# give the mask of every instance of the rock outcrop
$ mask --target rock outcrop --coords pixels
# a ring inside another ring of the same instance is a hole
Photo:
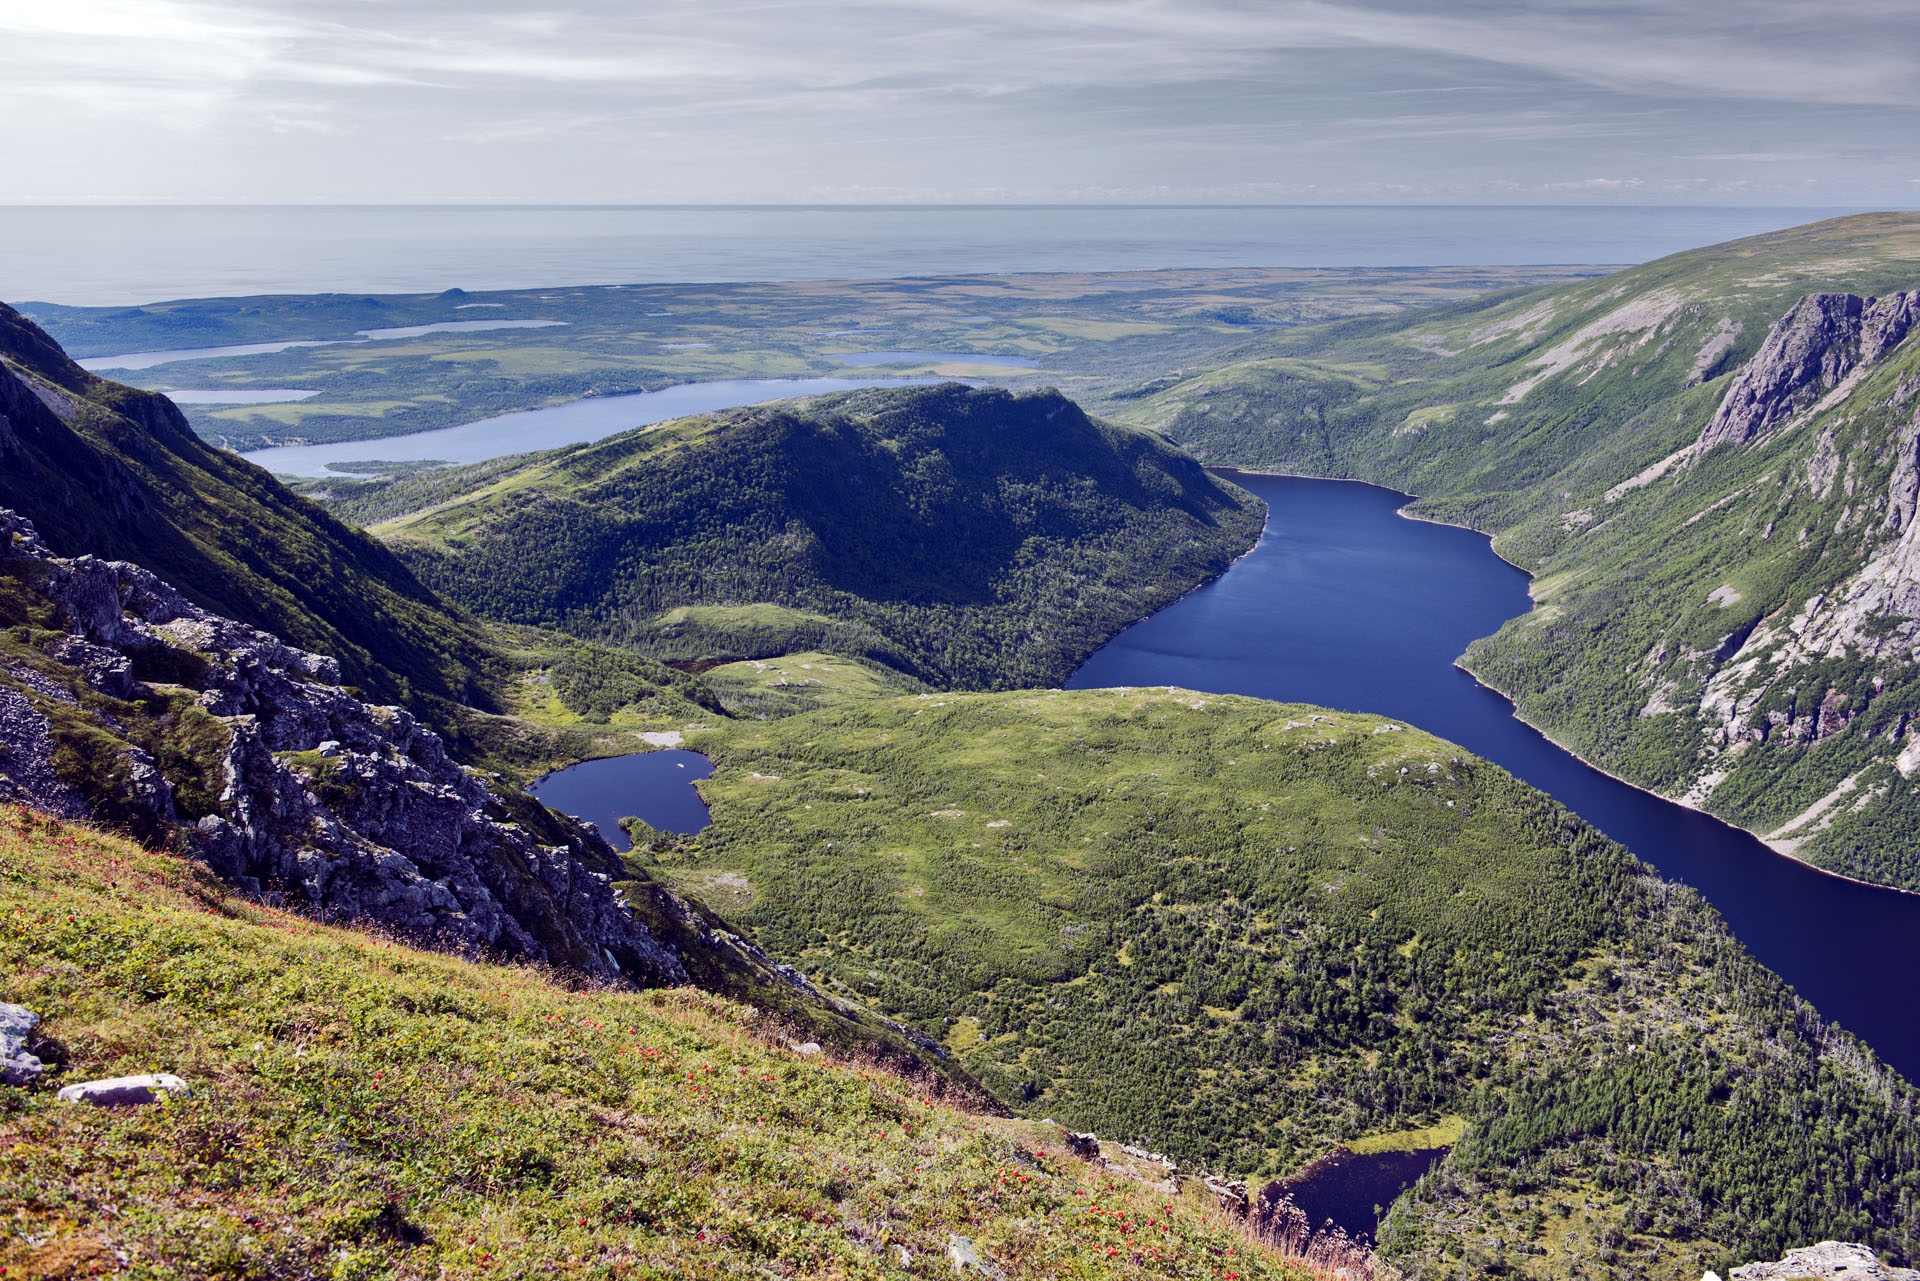
[[[39,1058],[27,1050],[28,1039],[40,1021],[39,1014],[24,1007],[8,1003],[0,1003],[0,1084],[18,1086],[29,1084],[40,1076],[46,1067]]]
[[[601,979],[659,983],[686,982],[687,968],[630,910],[611,883],[621,866],[603,841],[451,761],[439,737],[399,707],[369,705],[341,686],[338,663],[199,607],[154,575],[129,563],[52,556],[25,518],[0,509],[0,585],[10,585],[8,646],[0,655],[0,796],[63,814],[101,818],[201,859],[232,885],[323,917],[376,923],[404,937],[467,951],[546,962]]]
[[[1773,326],[1760,349],[1733,380],[1719,408],[1697,442],[1697,453],[1722,445],[1743,443],[1813,404],[1840,385],[1854,371],[1867,367],[1903,339],[1920,316],[1920,290],[1874,299],[1839,293],[1806,295]]]
[[[1834,1278],[1838,1281],[1920,1281],[1920,1271],[1885,1265],[1863,1245],[1828,1242],[1792,1251],[1779,1262],[1755,1262],[1733,1269],[1730,1281],[1785,1281],[1789,1279]],[[1714,1273],[1705,1276],[1718,1281]]]

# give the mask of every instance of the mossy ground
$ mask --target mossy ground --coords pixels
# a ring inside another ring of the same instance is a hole
[[[873,1064],[794,1054],[782,1027],[752,1009],[689,989],[637,993],[567,989],[550,974],[425,953],[229,897],[201,868],[96,831],[0,808],[0,993],[43,1014],[41,1053],[62,1066],[48,1085],[0,1091],[0,1275],[85,1275],[98,1268],[137,1277],[869,1277],[946,1275],[948,1236],[964,1235],[1011,1277],[1303,1278],[1311,1274],[1244,1240],[1197,1199],[1168,1199],[1063,1155],[1040,1124],[983,1118]],[[175,1071],[193,1084],[189,1101],[112,1111],[56,1104],[49,1084],[156,1070]]]

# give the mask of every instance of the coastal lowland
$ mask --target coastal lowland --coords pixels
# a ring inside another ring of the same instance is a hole
[[[0,811],[8,1083],[0,1088],[11,1188],[0,1266],[33,1274],[473,1276],[534,1274],[1087,1277],[1693,1277],[1834,1239],[1896,1264],[1920,1257],[1920,1139],[1913,1086],[1754,959],[1713,909],[1545,794],[1451,742],[1381,713],[1156,687],[1060,690],[1102,643],[1224,573],[1262,539],[1263,503],[1214,464],[1376,481],[1414,494],[1412,513],[1479,529],[1532,577],[1533,609],[1469,646],[1461,662],[1559,741],[1618,776],[1747,826],[1783,853],[1872,884],[1918,889],[1920,568],[1915,560],[1920,215],[1863,215],[1696,251],[1621,271],[1203,272],[192,301],[129,309],[0,310]],[[383,437],[693,379],[822,375],[884,347],[880,370],[941,380],[722,410],[455,466],[381,461]],[[706,754],[708,826],[682,833],[627,819],[625,848],[524,791],[551,768],[665,745]],[[231,449],[317,440],[365,442],[361,464],[292,488]],[[1391,1152],[1405,1172],[1337,1231],[1300,1208]],[[62,1103],[59,1087],[150,1071],[165,1102],[127,1109]],[[151,388],[315,391],[300,401],[177,405]],[[271,346],[248,354],[125,363],[128,354]]]

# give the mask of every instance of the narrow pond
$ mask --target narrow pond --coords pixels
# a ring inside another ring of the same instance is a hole
[[[1453,741],[1546,791],[1667,876],[1693,885],[1720,911],[1746,946],[1822,1012],[1869,1043],[1910,1080],[1920,1080],[1920,986],[1913,982],[1920,929],[1920,897],[1864,886],[1826,875],[1779,855],[1746,832],[1633,788],[1585,765],[1512,716],[1511,705],[1452,665],[1468,644],[1530,608],[1526,575],[1497,558],[1482,534],[1405,519],[1395,514],[1409,496],[1369,485],[1225,472],[1269,503],[1269,523],[1258,546],[1219,579],[1121,633],[1073,674],[1068,688],[1169,685],[1383,714]]]
[[[619,820],[637,816],[662,832],[695,833],[710,824],[708,811],[693,785],[714,771],[709,759],[698,752],[670,749],[589,760],[543,777],[528,788],[529,793],[554,810],[593,822],[616,850],[627,851],[632,845]]]

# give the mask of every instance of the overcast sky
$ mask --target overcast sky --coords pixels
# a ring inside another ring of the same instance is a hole
[[[554,0],[0,0],[0,163],[7,178],[0,202],[866,202],[870,201],[1587,202],[1822,204],[1897,207],[1920,205],[1920,0],[1379,0]]]

